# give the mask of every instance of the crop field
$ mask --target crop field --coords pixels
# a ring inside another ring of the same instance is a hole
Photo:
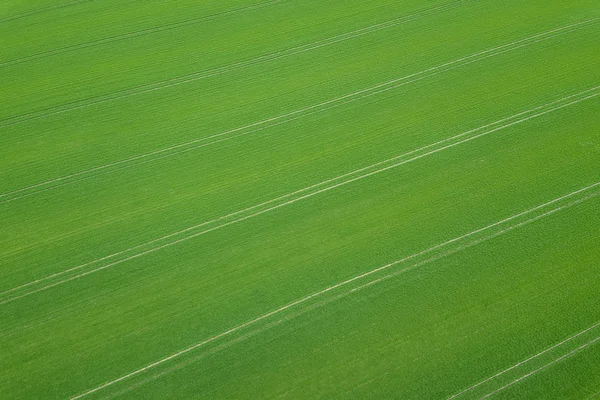
[[[8,0],[0,2],[0,399],[600,399],[600,2],[594,0]]]

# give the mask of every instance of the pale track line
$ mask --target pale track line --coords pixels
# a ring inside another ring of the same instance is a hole
[[[395,84],[373,92],[359,94],[354,97],[330,104],[325,107],[307,111],[294,116],[287,114],[283,117],[289,118],[266,124],[257,128],[248,130],[248,126],[246,126],[168,148],[159,150],[132,158],[62,177],[0,195],[0,204],[10,202],[78,182],[90,179],[108,173],[129,167],[150,163],[166,158],[171,157],[223,142],[278,126],[319,113],[392,90],[430,77],[483,59],[502,54],[498,52],[473,61],[444,69],[434,73]],[[55,182],[62,182],[57,185],[1,200],[1,198],[39,187],[43,187]],[[112,167],[119,167],[119,169],[111,170],[105,170]],[[68,179],[80,177],[84,177],[69,181]],[[214,140],[206,142],[210,139]]]
[[[303,53],[389,28],[424,17],[434,15],[438,12],[457,7],[459,3],[468,2],[473,0],[461,0],[456,2],[400,17],[390,21],[369,26],[295,47],[260,56],[250,59],[181,76],[117,91],[89,98],[56,105],[49,108],[11,117],[0,121],[0,128],[27,122],[31,120],[59,114],[111,101],[151,92],[180,85],[215,76],[221,75],[294,55]]]
[[[419,262],[403,269],[373,280],[330,299],[327,299],[294,314],[284,317],[265,326],[219,346],[215,348],[202,353],[191,360],[178,364],[143,381],[129,387],[118,393],[123,394],[172,372],[184,368],[200,359],[208,354],[215,353],[236,343],[240,342],[265,331],[313,310],[321,307],[386,280],[396,277],[426,264],[431,263],[502,235],[523,226],[527,225],[560,211],[582,203],[596,196],[600,193],[596,193],[551,210],[545,213],[499,231],[466,244],[454,249]],[[404,262],[437,248],[437,246],[426,251],[399,261],[383,266],[388,268]],[[525,214],[526,212],[499,222],[490,226],[490,228],[512,219]],[[453,240],[439,246],[446,245],[460,240],[469,235],[464,236]],[[485,230],[484,228],[471,234],[471,235]],[[533,211],[546,205],[543,205],[531,210]]]
[[[487,128],[504,123],[510,120],[557,104],[594,91],[600,89],[600,85],[589,89],[527,110],[468,131],[444,139],[436,142],[370,165],[326,180],[247,208],[227,214],[218,218],[201,223],[159,238],[127,249],[73,268],[54,274],[2,292],[0,292],[0,296],[14,291],[85,267],[98,262],[103,261],[162,240],[191,231],[203,226],[229,218],[296,195],[328,184],[336,181],[371,169],[419,152],[430,148]]]
[[[209,146],[291,122],[314,114],[319,113],[392,90],[430,77],[460,67],[522,47],[522,46],[487,55],[478,59],[447,67],[431,74],[407,80],[401,83],[396,83],[375,91],[365,93],[352,93],[353,97],[333,99],[330,104],[324,107],[320,103],[312,110],[304,109],[299,113],[292,112],[267,121],[263,121],[199,139],[144,154],[131,158],[51,180],[3,194],[0,194],[0,198],[57,182],[64,182],[60,184],[7,199],[0,200],[0,204],[13,201],[70,184],[93,178],[102,174],[112,172],[103,170],[114,167],[126,168],[156,161],[165,158],[179,155],[186,152]],[[84,178],[68,181],[68,179],[77,177],[84,176]],[[257,124],[258,128],[247,130]],[[366,88],[365,92],[374,88]],[[136,161],[135,165],[130,163]],[[176,152],[169,152],[176,149]],[[158,154],[158,157],[151,157]],[[217,139],[211,141],[208,139]]]
[[[600,192],[596,192],[582,198],[563,205],[514,225],[508,227],[492,234],[473,241],[466,244],[450,250],[444,253],[430,258],[411,266],[397,272],[395,272],[369,282],[357,288],[351,290],[351,292],[356,291],[391,278],[427,263],[432,262],[451,255],[468,248],[505,234],[519,228],[530,224],[544,218],[566,209],[573,207],[598,196]],[[597,187],[600,183],[597,183],[586,189]]]
[[[141,155],[133,159],[129,159],[117,162],[107,166],[106,168],[117,166],[121,169],[153,162],[169,157],[175,156],[209,146],[278,126],[303,118],[370,97],[443,73],[472,63],[529,45],[533,43],[537,43],[542,40],[538,40],[513,48],[507,49],[487,55],[478,59],[472,60],[434,72],[429,75],[422,76],[389,86],[379,90],[368,93],[364,93],[337,103],[331,104],[323,108],[313,110],[273,123],[252,130],[244,131],[246,127],[238,128],[234,130],[242,132],[229,136],[225,135],[236,132],[229,131],[175,146],[176,147],[183,147],[175,152],[169,153],[168,151],[173,150],[173,147],[166,149],[156,151],[148,155]],[[118,170],[106,170],[104,166],[70,175],[3,194],[0,195],[0,204],[7,203],[74,183],[86,180]],[[2,197],[37,187],[41,187],[54,182],[63,182],[50,187],[2,200]],[[218,136],[225,136],[206,143],[198,143]],[[84,176],[83,178],[72,180],[66,180],[78,176]],[[139,159],[143,160],[130,165],[128,161],[136,161]],[[150,156],[165,152],[156,157],[149,158]]]
[[[487,394],[481,398],[481,400],[486,399],[526,379],[572,356],[600,341],[600,337],[597,337],[562,356],[543,366],[530,372],[495,390]]]
[[[160,149],[129,158],[49,180],[1,194],[0,199],[19,193],[101,171],[114,167],[128,164],[157,155],[163,156],[151,159],[146,162],[171,156],[224,141],[229,140],[221,137],[237,133],[234,137],[242,136],[238,132],[257,127],[261,127],[245,134],[251,133],[289,122],[316,112],[321,112],[348,103],[350,99],[355,98],[356,100],[375,95],[431,76],[418,77],[428,73],[440,73],[526,46],[555,37],[560,34],[574,31],[580,27],[599,20],[595,19],[586,21],[549,31],[464,57],[433,67],[367,88],[314,105],[302,108],[291,112],[216,134]],[[55,187],[59,187],[65,184],[61,184],[44,190],[36,191],[32,193],[0,200],[0,204],[50,190]],[[164,155],[162,154],[178,149],[176,153]],[[206,144],[197,145],[212,139],[218,139]],[[178,150],[192,145],[196,145],[190,149]]]
[[[452,400],[465,394],[480,386],[501,376],[533,360],[538,358],[547,353],[575,339],[600,326],[600,322],[597,323],[553,345],[534,355],[511,366],[459,392],[447,398],[447,400]]]
[[[270,207],[216,226],[141,252],[74,276],[42,287],[23,294],[0,301],[0,306],[72,281],[155,252],[223,228],[295,203],[300,201],[337,188],[401,166],[439,152],[471,141],[498,131],[530,120],[598,96],[600,93],[597,93],[572,101],[500,126],[461,140],[379,169],[346,180]],[[85,264],[49,276],[6,291],[0,294],[10,293],[22,288],[63,275],[128,252],[129,250],[119,252]],[[132,248],[137,249],[192,230],[210,223],[221,221],[228,217],[242,213],[243,210],[179,231]],[[470,132],[475,132],[482,129],[478,128],[471,131],[456,135],[455,138],[460,138]],[[383,164],[381,162],[362,169],[362,171]],[[440,144],[448,142],[451,138],[436,142]],[[405,155],[416,154],[420,149],[409,152]],[[431,148],[435,143],[421,148],[422,149]],[[274,199],[261,204],[274,203]],[[245,210],[255,209],[259,206],[254,206]],[[402,156],[398,156],[389,160],[396,160]],[[304,188],[294,193],[304,192]],[[341,176],[348,176],[355,173],[349,173]],[[285,198],[290,196],[286,195],[279,198]],[[321,186],[320,183],[312,187]]]
[[[0,121],[0,128],[20,123],[26,122],[30,120],[58,114],[110,101],[145,93],[152,92],[179,85],[237,70],[237,66],[235,69],[223,69],[218,68],[197,74],[191,74],[189,80],[187,76],[173,79],[117,92],[117,97],[106,98],[106,96],[112,96],[113,94],[99,96],[100,100],[80,105],[70,108],[61,109],[55,112],[39,114],[36,112],[13,117]],[[597,22],[600,18],[596,18],[565,26],[560,28],[545,32],[484,51],[456,60],[437,66],[441,68],[454,63],[460,62],[471,57],[475,57],[484,54],[540,37],[563,31],[567,33],[586,26],[586,25]],[[298,54],[341,41],[340,39],[335,41],[310,47],[281,55],[278,53],[259,63],[274,60],[286,56]],[[405,77],[397,79],[403,79],[435,69],[435,67]],[[253,64],[243,65],[240,67],[256,65],[253,61]],[[53,109],[62,107],[64,104],[51,108]],[[397,80],[395,80],[381,84],[384,85]],[[52,109],[40,110],[44,112]],[[73,103],[67,103],[68,106]]]
[[[513,126],[598,96],[599,92],[585,97],[554,107],[500,126],[461,140],[379,169],[346,180],[265,209],[190,235],[136,254],[63,280],[42,287],[23,294],[0,301],[0,306],[25,297],[32,295],[123,263],[180,243],[211,232],[246,220],[331,190],[417,160],[439,152]],[[193,226],[145,243],[61,272],[19,286],[0,293],[0,295],[9,293],[86,267],[146,246],[196,229],[260,207],[305,191],[321,186],[327,182],[331,183],[343,177],[348,177],[388,162],[397,160],[408,155],[412,155],[436,145],[446,143],[451,140],[463,137],[468,134],[479,131],[486,127],[496,125],[501,121],[513,118],[513,116],[454,136],[386,160],[317,184],[240,211],[235,212],[222,217]],[[594,89],[590,89],[580,93],[587,93]],[[572,98],[577,95],[573,95],[562,99]],[[523,112],[515,115],[522,115],[528,112]],[[559,101],[556,101],[548,104],[554,104]],[[539,109],[539,106],[531,110]]]
[[[240,211],[234,212],[218,218],[177,232],[158,239],[159,240],[192,230],[198,227],[211,223],[272,203],[332,182],[364,171],[372,168],[418,152],[432,147],[464,136],[508,121],[517,117],[533,112],[537,111],[564,101],[569,100],[596,90],[600,89],[600,85],[587,90],[533,108],[513,115],[494,122],[465,132],[419,148],[368,166],[350,172],[318,183],[310,186],[250,207]],[[151,241],[124,251],[129,251],[156,241]],[[0,292],[0,295],[8,292]]]
[[[510,226],[501,230],[459,246],[455,248],[418,262],[400,270],[388,274],[373,280],[328,299],[319,302],[305,309],[279,319],[263,327],[202,353],[190,360],[176,365],[124,390],[120,394],[124,393],[157,379],[176,370],[184,368],[205,356],[219,351],[241,341],[265,331],[313,310],[327,305],[355,293],[387,280],[392,279],[422,266],[439,260],[498,237],[561,211],[572,207],[598,196],[600,192],[597,192],[553,209],[544,213]],[[556,200],[491,225],[464,236],[451,240],[446,243],[389,264],[383,267],[390,268],[422,255],[476,234],[500,225],[556,202]],[[600,182],[596,185],[600,186]]]
[[[593,394],[588,398],[586,399],[589,400],[595,399],[599,397],[600,397],[600,391],[598,392]]]
[[[134,37],[139,37],[158,32],[164,31],[194,24],[202,21],[214,19],[226,15],[235,14],[245,11],[252,10],[287,1],[289,0],[272,0],[230,10],[223,11],[208,15],[178,22],[162,25],[140,30],[98,39],[64,47],[46,51],[15,59],[0,62],[0,68],[22,63],[25,62],[45,58],[51,56],[87,48],[107,43],[111,43],[117,41]]]
[[[77,270],[90,265],[139,248],[154,243],[198,228],[258,208],[315,188],[369,169],[375,166],[381,165],[391,161],[447,141],[467,134],[512,118],[516,116],[528,113],[531,109],[504,119],[464,133],[443,140],[377,163],[335,177],[281,196],[253,206],[213,219],[173,233],[110,255],[53,275],[1,292],[0,295],[2,295],[63,274]],[[563,100],[561,99],[548,104],[553,104]],[[596,88],[592,88],[582,93],[594,90]],[[533,109],[534,110],[545,107],[540,106]],[[580,94],[567,97],[571,98]]]
[[[401,270],[386,275],[380,278],[375,279],[348,291],[340,294],[330,299],[327,299],[289,316],[284,317],[265,326],[219,346],[215,348],[202,353],[191,360],[178,364],[141,382],[131,386],[120,392],[122,394],[159,378],[176,370],[182,369],[208,354],[215,353],[236,343],[247,339],[282,323],[321,307],[386,280],[391,279],[424,265],[444,258],[502,235],[519,228],[530,224],[555,213],[582,203],[590,199],[599,195],[600,193],[596,193],[562,206],[560,206],[547,212],[501,230],[440,254],[414,264]],[[391,267],[409,260],[425,253],[425,251],[414,256],[388,264],[384,267]],[[448,244],[464,239],[464,236],[445,243]],[[495,226],[505,222],[505,220],[491,226]],[[477,230],[473,234],[481,232],[483,230]],[[525,215],[523,212],[517,216]],[[513,219],[512,217],[506,220]],[[534,209],[538,209],[543,206]]]
[[[57,9],[64,8],[84,3],[88,3],[97,0],[76,0],[68,2],[31,11],[3,18],[0,18],[0,22],[7,22],[18,19],[24,18],[30,16],[39,14]]]
[[[430,253],[444,247],[516,219],[587,191],[600,187],[600,181],[596,183],[557,198],[548,202],[466,234],[437,245],[420,252],[367,272],[333,285],[267,313],[247,322],[204,340],[169,356],[161,359],[137,370],[71,398],[71,400],[76,400],[87,396],[142,373],[181,356],[217,340],[230,335],[247,327],[292,308],[351,283],[410,260]],[[480,238],[469,247],[540,219],[544,217],[587,200],[600,194],[597,192],[576,201],[556,208],[545,213],[493,234],[488,237]],[[382,277],[351,290],[348,294],[363,289],[381,281]],[[424,261],[423,263],[434,261],[447,255],[442,254]],[[458,250],[453,250],[449,255]],[[397,275],[401,271],[393,273]],[[407,268],[416,268],[412,266]]]

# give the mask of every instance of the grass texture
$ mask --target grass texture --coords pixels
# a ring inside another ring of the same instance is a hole
[[[149,0],[9,1],[0,5],[0,391],[1,399],[138,398],[234,399],[253,398],[323,399],[590,398],[600,392],[600,245],[600,7],[597,1],[435,0],[424,1],[292,0],[163,1]]]

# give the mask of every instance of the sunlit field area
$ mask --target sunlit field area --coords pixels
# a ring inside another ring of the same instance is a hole
[[[7,0],[0,3],[0,399],[600,399],[600,1],[588,0]]]

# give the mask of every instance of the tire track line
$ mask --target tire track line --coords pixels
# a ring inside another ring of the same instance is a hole
[[[40,14],[46,12],[52,11],[58,9],[65,8],[84,3],[88,3],[96,0],[76,0],[56,5],[38,9],[8,17],[2,18],[0,19],[0,23],[3,23],[18,19]]]
[[[398,87],[421,80],[427,77],[527,46],[576,30],[598,21],[599,19],[594,19],[570,25],[476,53],[457,59],[370,87],[313,105],[250,124],[201,138],[177,144],[128,158],[48,180],[8,192],[0,194],[0,204],[43,192],[53,188],[62,186],[68,180],[80,181],[82,177],[89,175],[91,178],[95,174],[116,167],[121,167],[147,159],[146,163],[156,159],[173,156],[181,153],[225,141],[227,136],[236,137],[255,132],[295,120],[299,118],[330,109],[363,98],[373,96]],[[60,184],[47,189],[43,187]],[[243,131],[250,131],[242,135]],[[32,193],[21,194],[28,191]]]
[[[533,119],[596,97],[600,95],[600,91],[594,92],[590,89],[578,94],[586,96],[572,100],[576,95],[566,97],[560,100],[572,99],[567,103],[556,105],[558,101],[551,102],[552,107],[540,111],[540,106],[493,123],[454,136],[369,166],[317,184],[240,211],[178,231],[162,237],[67,270],[27,283],[0,293],[0,295],[9,294],[69,273],[81,270],[92,265],[108,260],[135,250],[140,250],[147,246],[157,244],[157,246],[95,268],[24,293],[15,295],[0,301],[0,305],[6,304],[115,266],[141,257],[211,232],[261,215],[346,185],[415,161],[420,159],[491,134],[498,131],[523,123]],[[218,225],[196,232],[192,232],[213,223],[218,223]],[[538,109],[536,113],[522,117],[513,121],[514,117],[524,115]],[[168,239],[175,239],[163,244],[159,243]],[[180,238],[176,236],[189,233],[189,235]],[[506,123],[499,125],[500,121],[510,121]],[[240,215],[249,211],[253,211],[247,215]],[[297,194],[301,196],[288,199]],[[318,189],[305,194],[308,190]],[[485,131],[485,127],[494,127]],[[277,204],[278,199],[284,201]],[[263,209],[259,209],[264,206],[269,206]],[[232,216],[237,218],[229,220]]]
[[[318,298],[339,288],[345,287],[352,283],[360,280],[381,271],[388,270],[392,267],[431,253],[445,247],[507,223],[580,194],[592,191],[600,186],[600,182],[591,185],[555,199],[492,224],[404,258],[333,285],[281,307],[209,338],[127,374],[71,398],[71,400],[77,400],[83,398],[152,369],[225,337],[229,336],[250,326],[303,304],[314,298]],[[460,247],[433,257],[397,272],[386,276],[390,278],[425,264],[442,258],[496,237],[531,223],[565,209],[588,200],[600,194],[597,190],[596,193],[590,194],[580,199],[552,209],[542,214],[506,228]],[[342,297],[378,283],[388,278],[384,277],[371,281],[337,297]],[[330,303],[333,300],[325,300]]]
[[[495,390],[481,397],[482,400],[490,397],[538,373],[568,358],[573,356],[600,341],[600,337],[596,337],[596,338],[584,344],[556,359],[530,372]]]
[[[432,15],[447,9],[455,8],[459,5],[453,3],[449,5],[445,5],[402,17],[386,22],[369,26],[349,32],[295,47],[260,56],[250,59],[181,76],[117,91],[106,94],[69,102],[5,119],[0,121],[0,128],[27,122],[32,120],[60,114],[67,112],[137,95],[156,91],[236,71],[294,55],[303,53],[389,28],[417,19]],[[458,3],[466,2],[474,0],[462,0]]]
[[[180,362],[176,365],[128,387],[118,392],[119,396],[175,371],[180,370],[208,355],[215,353],[288,321],[334,302],[387,280],[395,278],[412,270],[450,256],[503,235],[519,228],[533,223],[561,211],[583,203],[599,195],[600,193],[592,193],[582,198],[554,208],[544,213],[507,227],[488,235],[470,241],[457,247],[415,263],[397,271],[392,272],[351,289],[347,289],[343,292],[331,298],[322,300],[295,313],[281,318],[262,327],[256,329],[238,338],[232,339],[214,348],[207,350],[187,361]],[[424,255],[460,241],[518,218],[557,202],[553,201],[543,205],[498,222],[469,234],[451,240],[443,244],[386,265],[383,270],[402,264]],[[600,326],[600,322],[585,330],[582,334],[596,327]]]
[[[46,51],[19,58],[6,61],[0,63],[0,68],[22,63],[29,61],[45,58],[51,56],[87,48],[103,44],[135,37],[143,36],[176,28],[189,25],[207,20],[211,20],[225,15],[229,15],[260,8],[273,4],[285,2],[289,0],[271,0],[252,5],[224,11],[200,17],[168,24],[161,25],[145,29],[112,36]],[[84,0],[76,3],[87,2],[94,0]],[[63,7],[53,7],[52,9],[57,8]]]

